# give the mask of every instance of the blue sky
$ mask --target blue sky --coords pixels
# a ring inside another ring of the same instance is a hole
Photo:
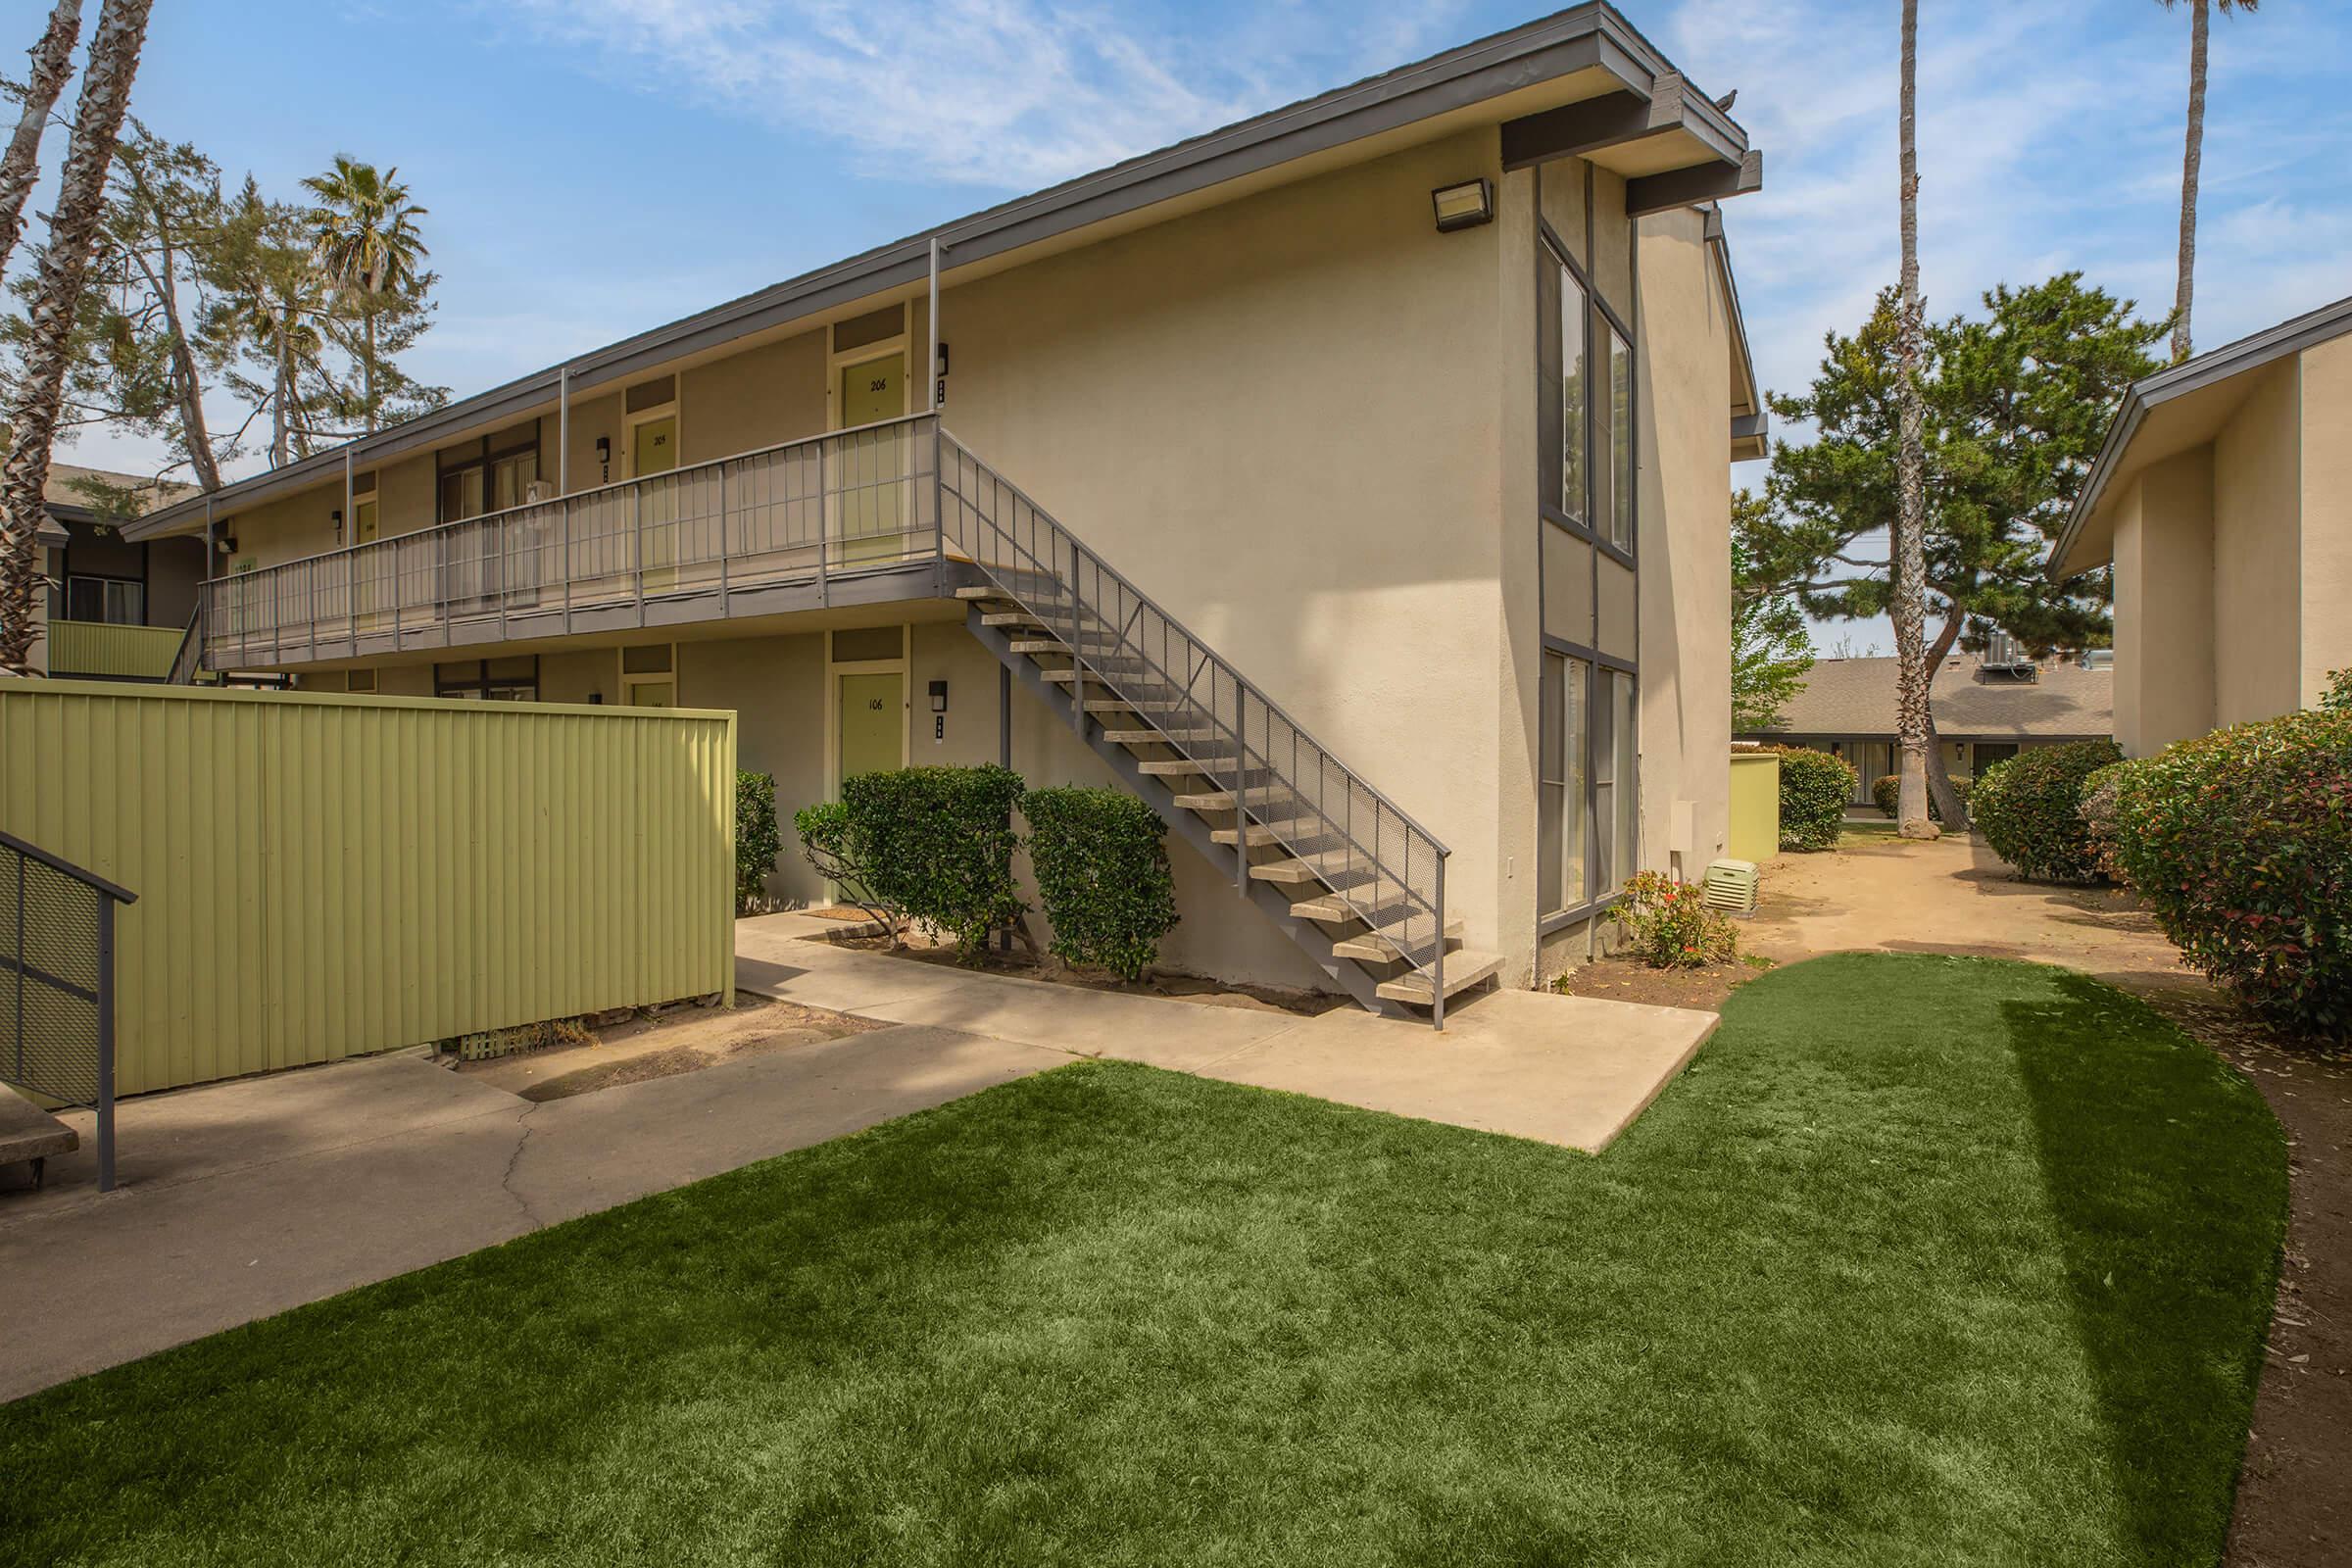
[[[1479,3],[1057,3],[1054,0],[158,0],[133,112],[283,196],[339,151],[399,167],[430,213],[423,224],[442,282],[439,324],[414,356],[413,370],[463,394],[973,209],[1540,15],[1535,5]],[[1950,313],[1987,286],[2072,268],[2161,312],[2171,300],[2188,19],[2147,0],[1925,0],[1922,51],[1923,268],[1931,311]],[[1768,387],[1802,385],[1827,328],[1850,326],[1894,267],[1894,0],[1626,0],[1626,14],[1710,95],[1740,89],[1736,114],[1767,155],[1767,187],[1727,212],[1749,327]],[[2255,16],[2215,18],[2196,334],[2205,348],[2352,292],[2352,8],[2337,0],[2267,0]],[[136,444],[90,435],[70,452],[74,461],[137,468],[153,457]],[[32,38],[46,0],[8,0],[10,54]],[[1860,649],[1887,644],[1883,627],[1863,625],[1847,629]]]

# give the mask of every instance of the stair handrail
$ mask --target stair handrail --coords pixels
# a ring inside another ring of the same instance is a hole
[[[191,612],[186,628],[177,646],[166,679],[168,684],[194,685],[202,667],[202,635],[203,600],[200,594]]]
[[[1413,916],[1407,912],[1396,948],[1404,962],[1431,976],[1434,1007],[1442,1021],[1444,1004],[1445,871],[1450,849],[1383,792],[1360,775],[1213,648],[1089,547],[1015,483],[1004,477],[944,427],[939,438],[965,464],[1010,495],[1048,530],[1057,559],[1066,544],[1072,559],[1116,585],[1137,607],[1124,620],[1088,610],[1119,647],[1143,662],[1165,686],[1207,713],[1213,725],[1233,737],[1237,854],[1246,863],[1249,847],[1248,776],[1253,751],[1245,732],[1248,702],[1255,702],[1327,765],[1340,771],[1342,786],[1359,791],[1420,842],[1432,859],[1431,890],[1425,895],[1412,883],[1409,838],[1405,872],[1394,871],[1376,844],[1367,847],[1349,825],[1333,816],[1322,799],[1280,770],[1266,748],[1254,752],[1268,773],[1283,779],[1294,800],[1309,807],[1328,832],[1360,855],[1410,903],[1428,911],[1434,926],[1427,956],[1416,955],[1409,942]],[[1081,583],[1065,580],[1058,561],[1045,562],[959,486],[950,489],[945,463],[934,465],[943,498],[949,494],[1009,549],[1068,594],[1074,614],[1080,609]],[[1136,620],[1146,608],[1201,658],[1200,663],[1180,678],[1132,635]],[[1227,723],[1195,694],[1196,683],[1214,667],[1235,689],[1235,722]],[[1014,602],[1031,609],[1028,598],[959,534],[958,542],[974,564]],[[1349,890],[1331,889],[1369,928],[1384,924]],[[1293,835],[1268,821],[1263,827],[1296,856],[1305,857]],[[1166,735],[1166,726],[1154,723],[1166,744],[1196,762],[1191,747]],[[1107,687],[1117,684],[1096,662],[1095,680]],[[942,535],[950,527],[945,500],[937,509]],[[1216,779],[1220,769],[1201,762],[1202,776]],[[1085,659],[1081,646],[1071,642],[1074,665]]]

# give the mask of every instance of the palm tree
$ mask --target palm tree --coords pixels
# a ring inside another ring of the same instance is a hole
[[[373,166],[337,153],[331,173],[306,178],[302,183],[320,203],[312,216],[314,260],[339,300],[361,318],[366,343],[362,363],[365,426],[370,433],[378,427],[376,314],[382,297],[405,292],[417,281],[419,262],[429,254],[414,221],[429,212],[410,202],[408,188],[397,180],[396,167],[379,173]]]
[[[152,0],[105,0],[92,37],[46,244],[40,254],[21,368],[6,415],[12,441],[0,475],[0,672],[25,669],[30,646],[32,594],[37,580],[33,545],[44,516],[44,495],[53,439],[85,278],[102,220],[107,181],[142,46]]]
[[[1934,837],[1928,809],[1927,760],[1930,731],[1930,679],[1925,644],[1925,514],[1924,405],[1919,379],[1924,358],[1924,310],[1919,291],[1916,120],[1918,0],[1904,0],[1901,17],[1899,119],[1900,284],[1898,419],[1898,515],[1890,543],[1891,615],[1898,658],[1897,713],[1901,756],[1897,828],[1904,837]]]
[[[2179,241],[2176,318],[2171,345],[2175,364],[2189,358],[2192,352],[2190,318],[2193,291],[2196,224],[2207,78],[2209,13],[2214,0],[2189,0],[2192,13],[2189,94],[2184,151]],[[2258,10],[2259,0],[2217,0],[2221,10],[2251,13]],[[2179,0],[2158,0],[2169,13]]]
[[[80,0],[58,0],[42,36],[29,52],[32,67],[22,96],[20,121],[0,161],[0,269],[4,269],[23,228],[24,206],[38,173],[38,151],[50,114],[71,71],[70,56],[79,33]]]

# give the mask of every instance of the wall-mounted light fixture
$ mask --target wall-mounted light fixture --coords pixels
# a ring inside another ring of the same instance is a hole
[[[612,442],[610,436],[599,436],[594,444],[600,468],[600,478],[609,482],[612,451]]]
[[[1431,191],[1437,231],[1442,233],[1478,226],[1492,221],[1494,215],[1491,184],[1481,177],[1473,180],[1435,188]]]
[[[224,534],[218,539],[218,548],[222,556],[232,556],[237,552],[238,542],[234,535]]]
[[[943,376],[949,373],[950,368],[950,351],[948,342],[943,339],[938,344],[937,373]]]
[[[341,509],[334,509],[330,511],[333,537],[339,544],[343,536],[344,514]]]
[[[944,716],[948,707],[948,681],[942,679],[929,681],[928,688],[931,710],[934,715],[934,742],[944,742]]]

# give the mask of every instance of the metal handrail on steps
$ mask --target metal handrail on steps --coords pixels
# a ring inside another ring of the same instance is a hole
[[[1223,658],[952,435],[940,429],[938,516],[943,535],[1008,598],[1048,624],[1064,621],[1073,664],[1072,716],[1083,732],[1088,685],[1152,707],[1137,710],[1170,747],[1235,800],[1237,883],[1248,896],[1251,819],[1294,857],[1317,868],[1325,887],[1358,919],[1390,940],[1401,960],[1429,979],[1434,1021],[1442,1028],[1445,1008],[1445,875],[1448,847],[1347,765]]]

